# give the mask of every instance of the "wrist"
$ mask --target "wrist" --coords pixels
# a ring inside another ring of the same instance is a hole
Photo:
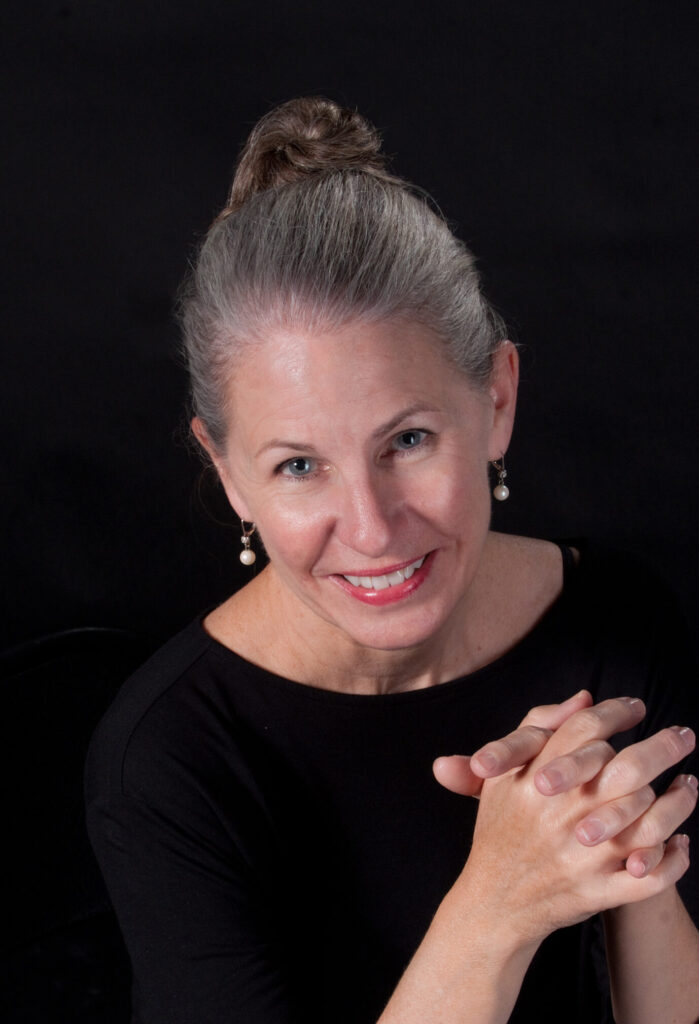
[[[507,889],[501,884],[495,884],[472,869],[468,861],[441,908],[452,905],[451,913],[460,914],[468,921],[477,945],[476,952],[489,960],[495,969],[499,966],[524,962],[526,968],[543,940],[553,929],[545,928],[543,922],[529,905],[518,911],[506,898]]]
[[[442,1024],[446,1021],[455,1024],[505,1024],[509,1020],[525,975],[538,944],[522,942],[498,915],[492,916],[478,900],[468,900],[465,887],[456,885],[448,892],[439,907],[429,929],[378,1024]]]
[[[515,999],[522,981],[541,940],[532,937],[513,925],[509,911],[502,903],[462,874],[440,905],[432,925],[443,934],[451,949],[459,949],[467,955],[469,966],[501,991],[513,990]]]

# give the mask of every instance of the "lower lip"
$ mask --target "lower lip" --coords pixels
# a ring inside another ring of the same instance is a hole
[[[431,552],[425,558],[421,567],[415,571],[411,577],[400,584],[379,590],[356,587],[339,574],[329,577],[348,594],[360,602],[377,607],[393,604],[402,600],[415,593],[424,582],[429,574],[434,558],[435,552]]]

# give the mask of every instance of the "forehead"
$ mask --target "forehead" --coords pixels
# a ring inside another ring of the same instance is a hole
[[[335,425],[369,425],[372,420],[384,421],[405,407],[421,403],[447,409],[464,401],[464,396],[474,391],[465,375],[453,365],[442,341],[422,325],[396,320],[375,323],[353,322],[335,330],[308,332],[286,329],[273,332],[247,349],[230,384],[231,433],[255,435],[255,440],[270,429],[276,436],[280,430],[312,431],[333,430]]]

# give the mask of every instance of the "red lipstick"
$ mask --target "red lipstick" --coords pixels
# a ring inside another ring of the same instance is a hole
[[[352,597],[361,602],[372,606],[379,607],[396,603],[413,594],[424,582],[429,574],[435,553],[431,552],[425,558],[421,567],[414,572],[412,576],[401,583],[380,590],[370,589],[354,585],[341,575],[333,575],[328,577]],[[391,572],[404,568],[412,562],[407,562],[388,569],[384,569],[382,573],[375,572],[361,572],[349,574],[356,576],[372,576],[387,575]]]

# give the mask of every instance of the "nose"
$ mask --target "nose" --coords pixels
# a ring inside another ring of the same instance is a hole
[[[401,496],[396,492],[395,484],[388,479],[382,479],[380,471],[367,472],[343,479],[341,484],[342,492],[335,528],[337,538],[347,547],[369,558],[377,558],[389,552],[396,530],[397,520],[402,502]]]

